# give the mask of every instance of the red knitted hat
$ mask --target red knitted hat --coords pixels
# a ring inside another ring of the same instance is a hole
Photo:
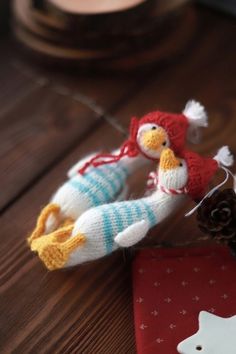
[[[217,154],[214,158],[206,158],[202,157],[196,153],[190,151],[186,151],[181,155],[185,160],[187,164],[188,170],[188,181],[186,187],[190,196],[195,200],[202,199],[206,193],[207,188],[211,180],[220,166],[228,166],[232,165],[233,161],[233,157],[230,152],[227,146],[220,148]]]
[[[140,152],[149,159],[156,160],[156,159],[144,152],[137,142],[137,136],[140,127],[147,123],[156,124],[163,128],[167,134],[170,142],[170,146],[176,153],[180,153],[184,147],[188,128],[190,127],[198,127],[207,126],[207,115],[203,106],[199,103],[193,100],[188,102],[182,114],[176,114],[157,111],[156,112],[152,112],[146,115],[139,120],[136,118],[131,118],[130,131],[130,137],[122,144],[120,151],[117,155],[109,154],[98,154],[90,160],[86,162],[82,168],[77,172],[84,174],[87,168],[91,165],[95,167],[100,165],[119,161],[122,157],[126,156],[133,157],[137,156]]]
[[[188,120],[183,114],[175,114],[157,111],[156,112],[152,112],[146,115],[139,120],[135,132],[135,136],[137,136],[138,131],[141,126],[147,123],[151,123],[156,124],[163,128],[166,132],[168,136],[170,143],[170,147],[178,154],[184,147],[186,138],[187,130],[189,125]]]
[[[136,141],[137,134],[140,127],[145,124],[149,123],[158,125],[163,128],[166,132],[168,136],[170,143],[170,148],[174,150],[177,154],[182,151],[185,145],[186,138],[189,127],[206,127],[208,123],[207,122],[207,115],[203,106],[198,102],[192,100],[188,101],[182,114],[177,114],[165,112],[157,111],[149,113],[141,118],[140,120],[136,120],[136,124],[133,123],[131,134],[132,140]]]

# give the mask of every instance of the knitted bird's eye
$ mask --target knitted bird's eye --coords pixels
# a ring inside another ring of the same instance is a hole
[[[155,130],[158,128],[156,126],[151,126],[153,127],[150,129]]]
[[[161,144],[164,146],[166,146],[167,142],[165,141]]]
[[[184,164],[180,162],[179,166],[182,167],[183,165]]]

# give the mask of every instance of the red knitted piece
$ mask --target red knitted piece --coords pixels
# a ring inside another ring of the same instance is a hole
[[[99,154],[94,157],[89,161],[78,171],[80,174],[84,174],[88,167],[92,166],[96,167],[101,165],[110,163],[117,162],[124,156],[133,157],[137,156],[140,153],[144,155],[147,159],[155,160],[143,152],[137,143],[137,134],[139,129],[143,124],[150,123],[156,124],[164,128],[168,136],[170,143],[170,147],[178,154],[183,148],[185,144],[185,140],[187,131],[189,124],[187,118],[182,114],[177,114],[167,113],[156,111],[148,114],[144,116],[139,120],[135,117],[131,119],[130,130],[130,135],[128,140],[124,142],[120,150],[120,153],[116,155],[110,154]]]
[[[204,248],[166,249],[148,249],[138,252],[133,264],[133,299],[137,354],[177,354],[176,346],[183,340],[194,334],[198,329],[198,316],[200,311],[207,311],[222,317],[229,317],[236,314],[236,286],[234,281],[236,270],[236,259],[232,256],[227,248],[221,247],[208,247]]]
[[[131,120],[130,129],[130,135],[129,139],[125,141],[121,147],[119,154],[116,155],[112,154],[104,153],[98,154],[87,162],[84,165],[77,173],[84,174],[89,166],[97,167],[101,165],[117,162],[124,156],[133,157],[137,156],[140,152],[136,141],[136,136],[135,132],[137,131],[138,120],[136,118],[132,118]]]
[[[188,181],[186,187],[191,198],[195,200],[201,199],[205,194],[209,183],[213,177],[219,167],[217,161],[213,159],[209,158],[204,158],[196,153],[189,151],[185,151],[182,155],[186,162],[188,167],[188,176],[189,174]]]
[[[188,119],[182,114],[177,114],[155,111],[156,112],[151,112],[141,118],[137,127],[136,136],[138,130],[140,126],[147,123],[151,123],[156,124],[164,128],[168,136],[170,142],[170,146],[177,154],[181,152],[185,145],[186,136],[189,125]]]

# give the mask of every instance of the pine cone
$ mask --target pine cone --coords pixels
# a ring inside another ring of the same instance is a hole
[[[233,189],[226,189],[222,191],[219,190],[215,191],[211,197],[205,199],[200,207],[198,208],[197,219],[200,230],[206,234],[210,235],[212,238],[218,242],[226,244],[230,247],[236,255],[236,194]]]

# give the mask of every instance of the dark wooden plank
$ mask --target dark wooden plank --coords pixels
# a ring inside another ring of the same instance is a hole
[[[16,68],[14,64],[16,59],[14,54],[14,47],[11,40],[8,38],[6,38],[0,42],[0,53],[1,51],[0,65],[0,120],[4,115],[11,110],[11,108],[19,102],[32,91],[36,89],[38,85],[27,77],[21,72]]]
[[[135,353],[133,331],[130,269],[129,265],[124,263],[122,255],[118,254],[98,262],[94,263],[72,270],[50,274],[45,270],[36,257],[31,254],[26,245],[25,238],[32,227],[41,205],[45,204],[55,189],[65,178],[65,173],[69,166],[82,155],[89,152],[102,147],[111,148],[118,145],[123,139],[122,135],[106,123],[96,130],[71,154],[48,174],[5,213],[1,218],[3,246],[0,251],[1,263],[1,272],[0,289],[2,301],[0,307],[4,305],[0,311],[2,327],[0,343],[0,352],[49,353],[55,352],[72,353],[110,352],[119,353]],[[22,294],[21,299],[16,302],[16,294]]]
[[[94,124],[96,116],[84,107],[66,98],[59,98],[57,94],[44,88],[42,88],[30,94],[8,114],[7,113],[1,121],[1,164],[2,168],[1,173],[1,180],[3,184],[3,188],[0,199],[0,204],[2,208],[8,201],[12,199],[37,176],[50,166],[56,159],[80,139],[83,134]]]
[[[10,13],[10,2],[6,0],[2,0],[0,6],[0,36],[2,36],[8,32],[9,31]]]
[[[75,75],[67,75],[60,73],[50,73],[48,69],[41,69],[37,66],[27,61],[23,63],[24,56],[16,51],[14,45],[7,44],[2,48],[6,48],[1,58],[2,64],[0,71],[0,82],[2,86],[0,93],[0,139],[1,151],[0,155],[1,165],[0,177],[2,182],[2,192],[0,196],[0,209],[4,209],[10,203],[26,188],[46,170],[57,161],[60,156],[67,153],[82,137],[91,127],[95,128],[98,121],[110,108],[117,105],[133,88],[134,80],[127,81],[125,86],[120,78],[86,77]]]

